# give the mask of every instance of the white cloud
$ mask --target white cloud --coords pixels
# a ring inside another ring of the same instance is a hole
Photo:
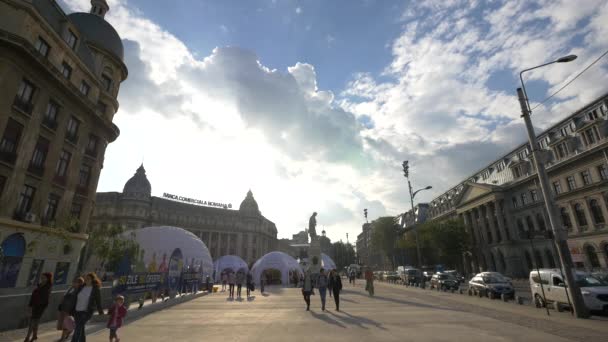
[[[300,7],[296,7],[295,12],[295,13],[299,15],[300,14],[302,13],[302,8]]]

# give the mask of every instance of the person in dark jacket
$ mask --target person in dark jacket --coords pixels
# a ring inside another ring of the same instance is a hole
[[[79,290],[84,284],[84,280],[81,276],[73,280],[72,285],[65,293],[61,303],[58,308],[59,314],[58,313],[57,330],[62,331],[62,335],[60,341],[68,340],[67,339],[71,333],[64,325],[66,317],[72,316],[74,313],[77,298],[77,294]]]
[[[75,321],[76,325],[71,342],[86,342],[85,329],[86,324],[92,316],[94,311],[97,310],[101,316],[104,314],[101,304],[101,290],[100,292],[101,282],[95,273],[88,273],[84,278],[86,283],[78,291],[75,309]]]
[[[52,273],[44,273],[41,278],[40,282],[33,291],[28,305],[29,309],[29,325],[28,332],[24,341],[27,342],[37,340],[37,336],[39,321],[46,308],[48,305],[52,287]]]
[[[329,279],[329,286],[331,289],[333,293],[333,297],[336,305],[336,311],[339,311],[339,294],[342,288],[342,285],[341,278],[338,272],[335,269],[331,271]]]

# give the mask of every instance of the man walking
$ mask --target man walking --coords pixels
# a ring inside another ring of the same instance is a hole
[[[311,277],[310,271],[308,270],[307,270],[303,278],[302,285],[302,292],[304,299],[306,303],[306,311],[310,311],[310,297],[312,293],[313,289],[313,283]]]
[[[228,276],[229,293],[229,297],[230,299],[234,299],[234,288],[236,280],[236,277],[234,272],[233,271],[229,271]]]
[[[326,274],[325,273],[323,268],[320,268],[320,273],[317,278],[317,286],[316,286],[319,290],[319,294],[321,299],[322,307],[322,311],[325,311],[326,296],[328,283],[328,278]]]
[[[336,305],[336,311],[339,311],[339,295],[342,288],[342,285],[341,278],[338,272],[335,269],[331,271],[329,279],[329,287],[333,293],[333,297]]]
[[[372,269],[367,268],[367,269],[365,272],[366,287],[366,291],[368,291],[369,295],[372,296],[374,295],[374,289],[373,280],[374,282],[373,274],[371,270]]]

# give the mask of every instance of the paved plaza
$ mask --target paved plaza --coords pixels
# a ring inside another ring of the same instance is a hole
[[[322,341],[525,341],[605,341],[608,334],[608,320],[601,318],[586,320],[575,320],[567,313],[551,312],[551,317],[547,317],[543,310],[487,299],[381,283],[376,283],[376,296],[370,299],[364,291],[362,280],[354,287],[345,280],[340,313],[336,312],[329,296],[326,312],[321,311],[319,295],[312,297],[311,311],[307,312],[299,289],[271,287],[266,295],[261,295],[257,290],[252,300],[228,301],[223,292],[198,298],[129,322],[119,331],[123,341]],[[107,341],[108,331],[103,329],[88,336],[87,341]],[[51,330],[42,333],[39,341],[52,341],[55,334]]]

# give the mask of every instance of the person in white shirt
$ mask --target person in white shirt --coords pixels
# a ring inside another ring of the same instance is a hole
[[[85,276],[85,285],[80,288],[77,295],[77,299],[75,309],[75,329],[72,338],[72,342],[86,342],[85,329],[86,324],[92,316],[95,309],[97,309],[100,315],[104,314],[101,304],[101,293],[100,289],[101,283],[99,279],[95,273],[90,273]]]

